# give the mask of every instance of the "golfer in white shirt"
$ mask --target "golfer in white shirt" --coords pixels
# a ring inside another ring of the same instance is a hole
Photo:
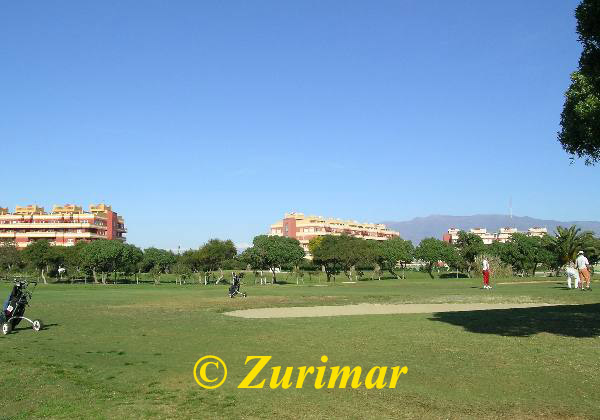
[[[484,257],[482,261],[483,280],[484,284],[483,288],[486,289],[491,289],[491,286],[489,285],[490,269],[489,263],[487,259]]]
[[[569,289],[572,289],[571,284],[573,279],[574,285],[573,289],[577,289],[579,286],[579,274],[574,265],[571,261],[565,270],[567,277],[567,284]]]

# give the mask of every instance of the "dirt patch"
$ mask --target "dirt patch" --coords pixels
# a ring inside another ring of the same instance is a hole
[[[552,304],[539,303],[517,304],[488,304],[482,303],[460,304],[372,304],[364,303],[355,305],[333,306],[294,307],[280,308],[266,308],[239,310],[223,313],[226,315],[244,318],[283,318],[316,317],[360,315],[405,314],[411,314],[445,312],[452,312],[484,310],[524,308],[550,306],[556,306]]]

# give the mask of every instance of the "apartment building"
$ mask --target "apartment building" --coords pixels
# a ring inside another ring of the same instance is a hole
[[[505,228],[500,228],[498,232],[488,232],[486,228],[473,228],[468,231],[471,233],[480,236],[485,244],[488,245],[496,241],[504,243],[510,239],[514,233],[522,233],[532,237],[543,237],[548,233],[546,227],[533,227],[524,232],[519,232],[517,228],[511,227],[503,227]],[[458,234],[461,229],[451,228],[443,236],[443,240],[449,243],[456,243],[458,239]]]
[[[7,208],[0,207],[0,240],[15,242],[17,247],[23,248],[37,240],[48,240],[51,245],[66,246],[71,246],[81,241],[90,241],[100,239],[113,239],[125,241],[126,230],[123,218],[113,211],[110,205],[101,204],[89,206],[89,211],[84,211],[81,206],[67,204],[63,206],[55,205],[50,213],[46,212],[44,208],[37,205],[17,206],[14,212],[10,213]]]
[[[356,221],[331,218],[325,218],[321,216],[306,216],[302,213],[286,213],[283,219],[270,226],[270,235],[282,236],[294,238],[298,240],[308,255],[308,244],[311,239],[317,236],[328,235],[339,235],[346,234],[352,236],[370,240],[377,240],[381,241],[396,237],[399,237],[399,233],[388,229],[384,224],[362,223]]]

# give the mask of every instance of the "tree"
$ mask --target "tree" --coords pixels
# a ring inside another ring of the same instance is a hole
[[[139,274],[141,263],[143,260],[144,255],[142,250],[136,246],[129,244],[123,244],[121,252],[121,257],[119,263],[120,269],[126,276],[134,273],[135,277],[136,283],[139,284]]]
[[[579,250],[584,250],[585,246],[586,238],[590,236],[591,232],[583,232],[574,225],[568,228],[565,228],[561,226],[557,226],[554,237],[551,239],[550,248],[554,255],[554,262],[553,267],[557,270],[569,262],[574,261]]]
[[[266,261],[262,254],[261,250],[256,247],[250,247],[245,250],[240,256],[240,258],[244,263],[248,265],[254,270],[268,270],[269,268],[266,263]]]
[[[105,240],[98,240],[88,243],[81,251],[81,263],[85,270],[89,273],[91,272],[94,282],[94,283],[98,283],[98,279],[97,275],[101,272],[104,267],[104,261],[102,256],[104,244]],[[104,283],[104,275],[102,279]]]
[[[334,244],[339,257],[340,267],[350,281],[352,278],[352,274],[355,273],[355,282],[357,279],[356,268],[373,264],[376,260],[376,252],[375,243],[367,240],[346,235],[339,236],[335,236]]]
[[[323,267],[327,277],[327,281],[330,282],[332,278],[342,270],[342,264],[338,247],[338,236],[329,235],[325,236],[321,236],[313,238],[309,242],[309,249],[313,257],[313,262]]]
[[[529,272],[534,276],[538,266],[542,263],[550,265],[555,257],[550,248],[550,238],[531,237],[521,233],[514,233],[511,237],[500,249],[499,254],[501,261],[512,266],[513,271],[518,272],[524,275]]]
[[[481,237],[470,232],[460,231],[458,234],[458,238],[456,245],[460,257],[459,264],[464,266],[466,268],[468,276],[471,277],[471,272],[474,268],[476,257],[482,253],[483,253],[485,246]]]
[[[160,276],[169,272],[171,266],[176,263],[177,259],[174,253],[171,251],[151,247],[144,250],[143,258],[141,264],[142,271],[151,273],[154,278],[155,284],[160,283]]]
[[[187,267],[193,273],[200,273],[202,270],[202,265],[199,250],[187,250],[183,254],[179,256],[178,261],[180,263]],[[199,284],[202,278],[199,274],[198,279]],[[207,283],[207,279],[205,275],[205,284]]]
[[[174,275],[175,273],[176,279],[176,284],[182,285],[186,280],[192,276],[192,272],[189,266],[185,264],[180,260],[173,265],[171,270]]]
[[[103,281],[106,285],[106,276],[109,272],[113,274],[113,281],[115,285],[117,281],[117,272],[122,266],[124,245],[121,241],[115,240],[101,240],[102,246],[102,255],[101,253],[102,263]]]
[[[14,242],[12,241],[0,241],[0,272],[5,271],[11,271],[17,268],[22,264],[22,260],[21,255]]]
[[[109,273],[113,273],[113,281],[116,285],[118,271],[129,274],[137,271],[138,265],[141,258],[140,254],[141,250],[133,245],[125,244],[118,240],[103,240],[105,239],[91,242],[82,247],[80,257],[82,266],[87,272],[91,272],[95,283],[98,283],[98,273],[101,273],[101,280],[103,284],[107,284],[107,277]]]
[[[67,271],[67,276],[72,279],[79,275],[81,275],[85,278],[84,268],[85,269],[83,257],[83,249],[90,244],[86,242],[79,242],[72,246],[68,247],[64,247],[64,259],[63,263]]]
[[[583,49],[579,62],[579,69],[571,75],[571,84],[565,95],[565,102],[561,116],[561,129],[558,138],[564,150],[570,154],[584,159],[587,165],[596,164],[600,158],[600,18],[600,0],[583,0],[576,10],[577,30]]]
[[[206,275],[210,276],[210,273],[217,270],[221,271],[220,278],[216,281],[218,282],[223,279],[222,266],[224,261],[234,258],[238,254],[234,244],[231,240],[227,240],[223,241],[218,239],[211,239],[199,249],[197,257],[199,263]]]
[[[591,234],[587,234],[585,240],[584,251],[592,267],[600,261],[600,238],[596,238]]]
[[[253,247],[247,249],[245,259],[254,262],[255,268],[264,267],[269,269],[272,273],[273,283],[277,283],[276,276],[276,269],[284,265],[289,265],[296,266],[304,259],[305,253],[298,240],[289,237],[277,236],[259,235],[254,238],[253,243]]]
[[[377,264],[383,269],[388,271],[397,278],[401,278],[395,271],[397,265],[400,264],[403,269],[402,278],[405,278],[404,273],[404,267],[414,259],[414,247],[411,241],[406,240],[396,237],[385,241],[376,242],[376,256]]]
[[[428,272],[431,278],[433,278],[432,269],[439,262],[444,262],[451,266],[455,265],[458,260],[458,254],[456,248],[446,242],[433,238],[424,238],[415,250],[415,257],[420,260],[426,263]]]
[[[49,271],[50,265],[53,259],[52,250],[48,241],[44,240],[40,240],[34,242],[26,247],[23,251],[23,258],[26,262],[29,265],[36,270],[38,270],[45,284],[47,284],[46,275]]]

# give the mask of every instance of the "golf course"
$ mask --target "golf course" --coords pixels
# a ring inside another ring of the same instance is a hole
[[[282,277],[281,284],[256,285],[247,277],[241,287],[248,297],[227,297],[228,284],[211,285],[162,283],[122,284],[38,284],[25,316],[42,319],[47,327],[37,333],[24,321],[10,335],[0,336],[2,400],[2,418],[289,418],[541,418],[598,418],[600,414],[600,373],[600,294],[595,276],[591,291],[567,290],[564,277],[493,278],[491,290],[481,289],[481,278],[430,278],[426,273],[408,272],[406,279],[387,278],[354,282],[326,282],[324,277],[298,284]],[[288,367],[293,367],[308,366],[360,366],[365,375],[373,366],[407,367],[407,372],[399,377],[395,388],[337,387],[315,389],[315,379],[308,376],[302,388],[269,387],[273,367]],[[227,380],[218,388],[208,390],[195,383],[195,362],[207,355],[215,355],[227,364]],[[245,365],[247,356],[271,356],[269,363],[254,379],[253,384],[266,380],[263,388],[249,389],[237,388],[256,362]],[[230,312],[273,308],[266,316],[232,316]],[[8,294],[11,283],[1,283],[0,294]],[[356,315],[341,307],[362,308]]]

